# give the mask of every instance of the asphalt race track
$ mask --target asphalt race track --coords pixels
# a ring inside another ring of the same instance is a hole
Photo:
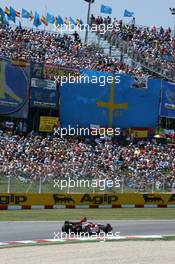
[[[24,240],[47,239],[54,239],[55,233],[57,236],[60,231],[61,233],[61,227],[64,221],[44,221],[16,222],[0,222],[0,242]],[[113,227],[113,233],[120,232],[120,236],[135,235],[175,235],[175,220],[135,220],[137,221],[131,220],[118,220],[114,221],[98,221],[101,223],[110,223]]]

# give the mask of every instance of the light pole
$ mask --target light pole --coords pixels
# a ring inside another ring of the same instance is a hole
[[[169,8],[171,12],[171,13],[174,17],[174,38],[175,36],[175,8]]]
[[[90,21],[88,20],[90,20],[90,16],[91,4],[94,3],[95,0],[83,0],[87,2],[88,2],[88,6],[87,21],[87,25],[88,25],[89,25]],[[88,29],[89,27],[88,26],[86,27],[85,38],[85,45],[87,43],[88,39]]]

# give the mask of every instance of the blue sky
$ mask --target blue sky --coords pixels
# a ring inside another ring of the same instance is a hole
[[[171,26],[172,28],[174,24],[173,18],[169,10],[169,7],[175,7],[175,0],[96,0],[92,7],[92,12],[95,15],[100,15],[100,8],[101,4],[108,5],[113,8],[113,12],[112,16],[122,19],[123,13],[125,8],[131,11],[135,12],[136,22],[139,25],[146,25],[150,26],[154,25],[158,26],[162,25],[165,27]],[[47,10],[55,15],[60,15],[64,17],[66,16],[74,18],[80,17],[86,23],[87,7],[87,3],[83,0],[0,0],[0,6],[4,8],[6,6],[10,6],[10,5],[20,11],[22,7],[28,10],[37,11],[41,14],[45,14],[46,10]],[[125,17],[124,21],[129,21],[129,19]],[[174,18],[175,21],[175,15]]]

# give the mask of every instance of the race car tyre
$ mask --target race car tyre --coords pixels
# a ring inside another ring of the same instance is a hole
[[[65,233],[66,232],[67,233],[64,225],[62,228],[62,232]]]
[[[64,227],[64,231],[65,229],[64,233],[65,231],[68,235],[70,231],[71,233],[72,231],[72,229],[69,223],[70,222],[65,222]]]
[[[112,228],[110,224],[107,224],[104,229],[104,231],[106,234],[112,231]]]
[[[87,234],[92,235],[92,233],[89,227],[90,226],[86,226],[84,229],[84,233],[89,233]]]

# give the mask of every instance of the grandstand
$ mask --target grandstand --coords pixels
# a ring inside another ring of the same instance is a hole
[[[20,104],[20,97],[15,97],[11,90],[4,90],[2,85],[0,92],[1,107],[0,112],[0,127],[2,131],[0,139],[0,191],[24,191],[28,192],[55,191],[53,185],[54,179],[95,179],[102,180],[119,178],[121,185],[119,189],[110,189],[110,191],[124,192],[129,191],[173,191],[175,186],[175,161],[174,134],[175,124],[173,119],[163,115],[159,117],[156,127],[149,127],[152,131],[142,127],[138,128],[147,130],[147,135],[143,137],[135,136],[132,132],[133,127],[123,127],[120,137],[95,138],[81,137],[74,138],[70,137],[58,138],[53,136],[53,130],[39,130],[41,116],[56,118],[52,125],[61,125],[59,80],[54,87],[54,79],[57,75],[68,74],[79,75],[81,70],[93,70],[96,74],[103,73],[125,76],[129,78],[146,79],[153,79],[165,84],[169,82],[173,85],[175,73],[175,41],[172,35],[171,29],[142,27],[136,26],[134,22],[127,24],[120,20],[100,17],[95,18],[92,14],[90,25],[113,24],[113,30],[104,34],[90,32],[88,44],[83,42],[79,33],[66,34],[23,28],[22,26],[14,27],[5,24],[1,20],[0,27],[0,51],[1,73],[3,68],[9,72],[14,71],[10,76],[15,80],[14,74],[21,80],[20,91],[26,86],[26,92],[17,91],[26,101]],[[38,81],[34,88],[30,82],[35,79],[42,79],[44,84],[49,86],[52,94],[48,90],[45,96],[43,89],[40,95],[34,89],[42,84]],[[166,129],[157,141],[155,137],[157,127]],[[19,101],[16,110],[8,96]],[[84,191],[84,189],[78,188],[74,191]],[[97,187],[91,191],[100,191]],[[22,69],[22,73],[18,73],[18,69]],[[107,51],[107,44],[109,48],[109,55]],[[73,191],[69,188],[66,192]]]
[[[174,263],[175,189],[175,20],[173,29],[170,19],[171,14],[175,19],[175,7],[169,7],[170,1],[140,1],[129,0],[123,1],[85,0],[43,1],[31,1],[2,0],[0,6],[0,263],[16,264],[55,263],[101,263],[105,264],[128,263]]]

